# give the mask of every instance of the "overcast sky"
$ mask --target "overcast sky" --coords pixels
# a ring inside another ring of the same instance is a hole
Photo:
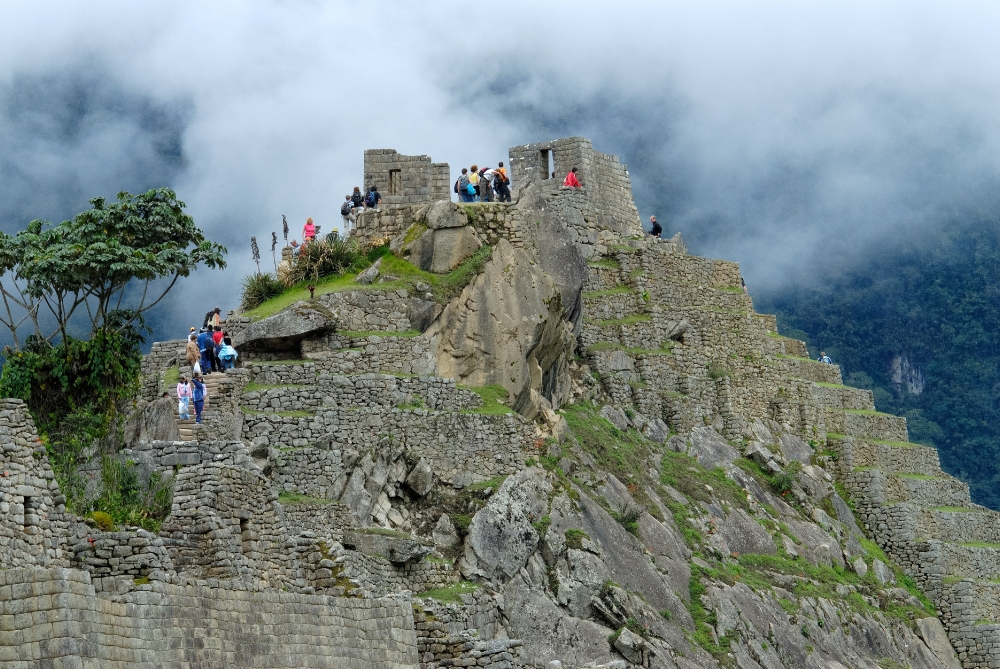
[[[240,278],[251,270],[249,236],[268,241],[285,214],[296,230],[309,215],[327,230],[339,224],[339,202],[360,181],[364,148],[391,148],[460,166],[504,159],[509,145],[582,134],[629,165],[641,215],[657,213],[669,232],[682,231],[693,252],[740,261],[752,290],[778,290],[789,282],[814,281],[891,240],[916,234],[951,209],[995,204],[1000,179],[1000,6],[995,3],[837,3],[504,2],[499,4],[318,2],[32,2],[0,2],[0,228],[13,233],[34,217],[59,221],[87,207],[88,198],[163,185],[173,187],[211,238],[230,247],[229,271],[199,271],[181,287],[167,308],[199,318],[214,303],[235,307]]]

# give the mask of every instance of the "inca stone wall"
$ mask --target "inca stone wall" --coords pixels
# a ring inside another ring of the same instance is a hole
[[[430,156],[405,156],[391,149],[372,149],[364,151],[364,184],[361,191],[366,192],[373,184],[377,185],[384,205],[416,203],[448,198],[451,191],[449,176],[449,167],[447,163],[432,163]]]
[[[65,569],[0,569],[0,620],[6,621],[0,635],[0,662],[5,668],[74,667],[89,669],[184,667],[272,667],[276,669],[329,666],[416,669],[418,663],[410,603],[385,599],[356,599],[278,592],[255,592],[195,586],[181,587],[155,582],[120,596],[119,602],[98,597],[87,572]]]

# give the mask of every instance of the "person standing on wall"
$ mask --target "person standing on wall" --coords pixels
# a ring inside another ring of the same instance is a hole
[[[367,209],[373,209],[378,213],[380,210],[381,196],[377,189],[376,185],[372,184],[365,198],[364,204]]]
[[[473,191],[467,168],[462,168],[461,173],[458,179],[456,186],[460,202],[473,202]]]
[[[578,189],[583,188],[577,177],[578,168],[574,166],[565,178],[563,186],[566,187],[570,187]]]
[[[364,196],[361,192],[360,187],[354,187],[352,195],[350,197],[354,209],[363,209],[364,205]]]
[[[489,202],[493,201],[493,188],[492,183],[495,177],[495,172],[491,168],[485,167],[479,172],[480,197],[481,201],[485,202]]]
[[[509,186],[510,182],[506,171],[504,167],[504,163],[501,160],[497,169],[493,171],[495,174],[493,181],[494,188],[497,194],[497,202],[511,202],[511,195]]]
[[[825,352],[821,351],[818,359],[817,360],[818,362],[833,365],[831,358],[827,356]]]
[[[469,171],[469,180],[473,187],[473,199],[469,201],[479,201],[480,188],[479,187],[479,181],[478,166],[474,164],[471,167]]]
[[[194,374],[191,382],[192,400],[195,408],[196,416],[196,423],[200,424],[202,421],[202,414],[207,396],[207,389],[199,374]]]
[[[651,228],[649,234],[656,237],[656,238],[660,238],[662,234],[662,228],[657,221],[655,214],[654,216],[650,216],[650,220]]]
[[[303,243],[304,245],[314,240],[316,233],[316,228],[311,217],[308,217],[303,228]]]
[[[354,213],[354,206],[351,194],[347,195],[345,201],[341,207],[341,212],[343,224],[343,228],[345,235],[350,231],[352,224],[356,224],[356,216]]]

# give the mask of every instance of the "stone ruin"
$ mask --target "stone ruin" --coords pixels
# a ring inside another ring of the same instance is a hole
[[[365,179],[383,189],[383,211],[364,213],[353,236],[361,243],[388,241],[394,253],[430,271],[446,273],[487,244],[493,255],[458,297],[441,302],[427,285],[401,288],[395,278],[321,295],[258,321],[231,313],[227,324],[241,352],[241,368],[214,379],[204,427],[178,432],[172,402],[158,399],[169,375],[186,372],[182,340],[155,343],[145,360],[138,409],[121,454],[147,482],[155,474],[173,482],[172,509],[157,534],[129,527],[104,532],[68,511],[29,416],[15,399],[0,405],[0,568],[0,658],[6,666],[349,667],[727,667],[779,669],[799,666],[946,669],[1000,665],[1000,524],[997,513],[971,503],[966,485],[941,471],[935,449],[908,442],[905,419],[876,412],[871,392],[842,385],[839,368],[809,360],[804,343],[779,335],[774,317],[755,313],[735,263],[689,256],[679,236],[667,241],[643,236],[625,167],[578,137],[510,149],[514,202],[453,205],[445,167],[385,150],[365,152]],[[598,423],[649,450],[627,473],[599,460],[567,421],[566,409],[592,404]],[[768,586],[749,585],[722,573],[743,555],[795,559],[803,574],[765,571]],[[885,561],[861,542],[870,538],[934,602],[940,617],[930,616]],[[663,483],[669,460],[679,451],[692,457],[674,486]],[[829,586],[805,574],[807,565],[853,578]],[[558,175],[579,166],[583,190],[563,189]],[[483,386],[506,390],[508,405],[485,405]],[[789,472],[794,482],[780,496],[766,477]],[[914,614],[908,624],[889,614],[902,608]],[[684,531],[701,536],[696,555]],[[620,521],[634,508],[633,527]]]

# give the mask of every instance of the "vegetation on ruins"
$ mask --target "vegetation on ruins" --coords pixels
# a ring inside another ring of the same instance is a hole
[[[141,487],[133,466],[106,459],[102,466],[103,491],[97,500],[84,500],[85,483],[77,473],[77,466],[84,457],[101,458],[118,450],[115,429],[120,427],[138,390],[142,345],[148,332],[142,315],[162,301],[179,280],[200,266],[224,269],[226,248],[205,238],[173,191],[162,187],[137,195],[121,192],[113,204],[99,197],[91,200],[92,208],[56,226],[36,219],[15,236],[0,234],[0,295],[4,299],[0,323],[9,329],[13,342],[4,349],[4,362],[0,377],[0,394],[24,400],[36,423],[68,503],[78,514],[97,509],[107,513],[115,523],[149,524],[169,511],[169,493],[158,481]]]
[[[841,366],[847,384],[873,390],[878,410],[907,416],[911,441],[939,447],[943,468],[970,484],[975,502],[1000,509],[1000,410],[996,390],[1000,383],[1000,313],[995,306],[1000,280],[1000,227],[994,211],[959,216],[927,230],[927,234],[898,240],[887,249],[880,245],[878,254],[860,260],[852,270],[814,285],[792,287],[760,300],[762,308],[777,313],[781,333],[807,341],[814,358],[822,348]],[[890,366],[893,357],[903,355],[927,377],[922,393],[914,394],[893,381]]]

